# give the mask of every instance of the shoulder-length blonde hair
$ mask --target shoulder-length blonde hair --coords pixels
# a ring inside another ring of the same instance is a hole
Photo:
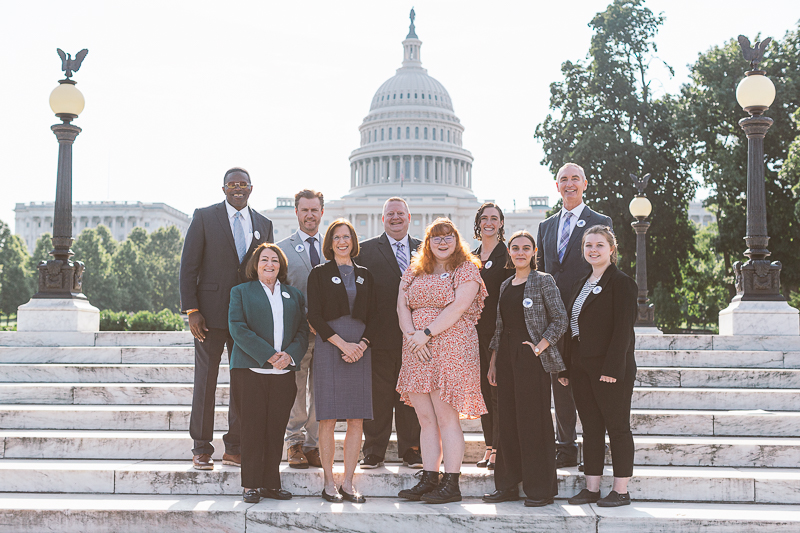
[[[446,270],[451,271],[466,261],[470,261],[480,269],[481,265],[479,258],[472,254],[467,243],[463,240],[454,224],[450,219],[441,217],[436,219],[432,224],[427,227],[425,235],[416,257],[412,260],[410,267],[415,275],[432,274],[435,268],[436,260],[431,249],[431,237],[452,235],[456,238],[455,248],[445,266]]]

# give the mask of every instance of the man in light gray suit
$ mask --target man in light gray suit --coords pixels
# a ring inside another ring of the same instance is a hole
[[[277,243],[287,257],[288,263],[288,284],[302,291],[307,302],[307,279],[312,268],[325,260],[322,253],[322,245],[324,236],[319,230],[324,210],[324,194],[311,190],[305,189],[295,194],[295,211],[297,216],[299,227],[295,233]],[[286,431],[287,454],[290,467],[305,469],[310,465],[321,467],[318,445],[318,422],[316,418],[314,401],[312,360],[316,333],[311,327],[308,350],[302,361],[300,370],[295,373],[297,394]]]
[[[536,240],[537,244],[537,266],[552,275],[555,280],[565,306],[568,305],[574,283],[591,272],[591,267],[583,258],[581,247],[582,236],[585,230],[595,225],[605,225],[612,227],[612,218],[593,211],[583,203],[583,194],[589,184],[583,168],[575,163],[567,163],[559,169],[556,178],[557,189],[563,200],[562,210],[540,223]],[[570,386],[563,387],[557,380],[557,374],[553,374],[553,392],[556,420],[557,457],[556,462],[557,468],[576,466],[578,450],[576,440],[576,410]],[[560,353],[564,354],[564,341],[562,337],[557,346]]]

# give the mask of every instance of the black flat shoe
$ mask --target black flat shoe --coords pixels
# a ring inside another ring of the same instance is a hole
[[[484,502],[491,503],[498,503],[508,501],[518,501],[519,497],[519,492],[517,488],[511,488],[513,489],[500,490],[496,490],[490,494],[485,494],[482,499]]]
[[[364,503],[366,500],[364,496],[358,493],[350,494],[345,491],[340,486],[339,492],[343,499],[350,502],[355,503]]]
[[[589,503],[596,503],[600,498],[600,491],[594,492],[588,490],[584,488],[576,495],[568,499],[568,503],[571,505],[581,505]]]
[[[248,490],[243,490],[242,495],[244,503],[259,503],[260,499],[259,489],[250,489]]]
[[[338,493],[334,495],[330,495],[326,493],[325,489],[323,487],[323,490],[321,494],[322,498],[329,502],[334,503],[342,503],[343,501],[342,495]]]
[[[554,503],[554,499],[552,497],[547,499],[542,499],[538,500],[534,499],[526,499],[524,503],[524,507],[543,507]]]
[[[288,500],[292,499],[293,494],[285,490],[279,489],[274,489],[260,488],[259,491],[261,497],[279,500]]]
[[[596,503],[598,507],[617,507],[621,506],[630,505],[631,502],[630,493],[620,494],[613,490],[605,497],[599,499]]]

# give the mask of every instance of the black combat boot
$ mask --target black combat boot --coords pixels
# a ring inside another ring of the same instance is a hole
[[[421,496],[435,489],[439,486],[439,472],[433,471],[425,471],[423,470],[413,475],[420,480],[417,485],[409,489],[402,490],[398,493],[398,497],[410,500],[417,501],[421,500]]]
[[[444,473],[440,484],[436,489],[421,496],[422,501],[439,504],[461,501],[462,498],[459,486],[459,479],[460,473]]]

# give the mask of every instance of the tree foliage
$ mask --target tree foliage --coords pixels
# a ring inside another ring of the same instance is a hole
[[[32,277],[30,267],[30,258],[25,244],[19,236],[11,234],[9,227],[0,220],[0,312],[6,315],[16,314],[17,308],[28,301],[33,294]]]

